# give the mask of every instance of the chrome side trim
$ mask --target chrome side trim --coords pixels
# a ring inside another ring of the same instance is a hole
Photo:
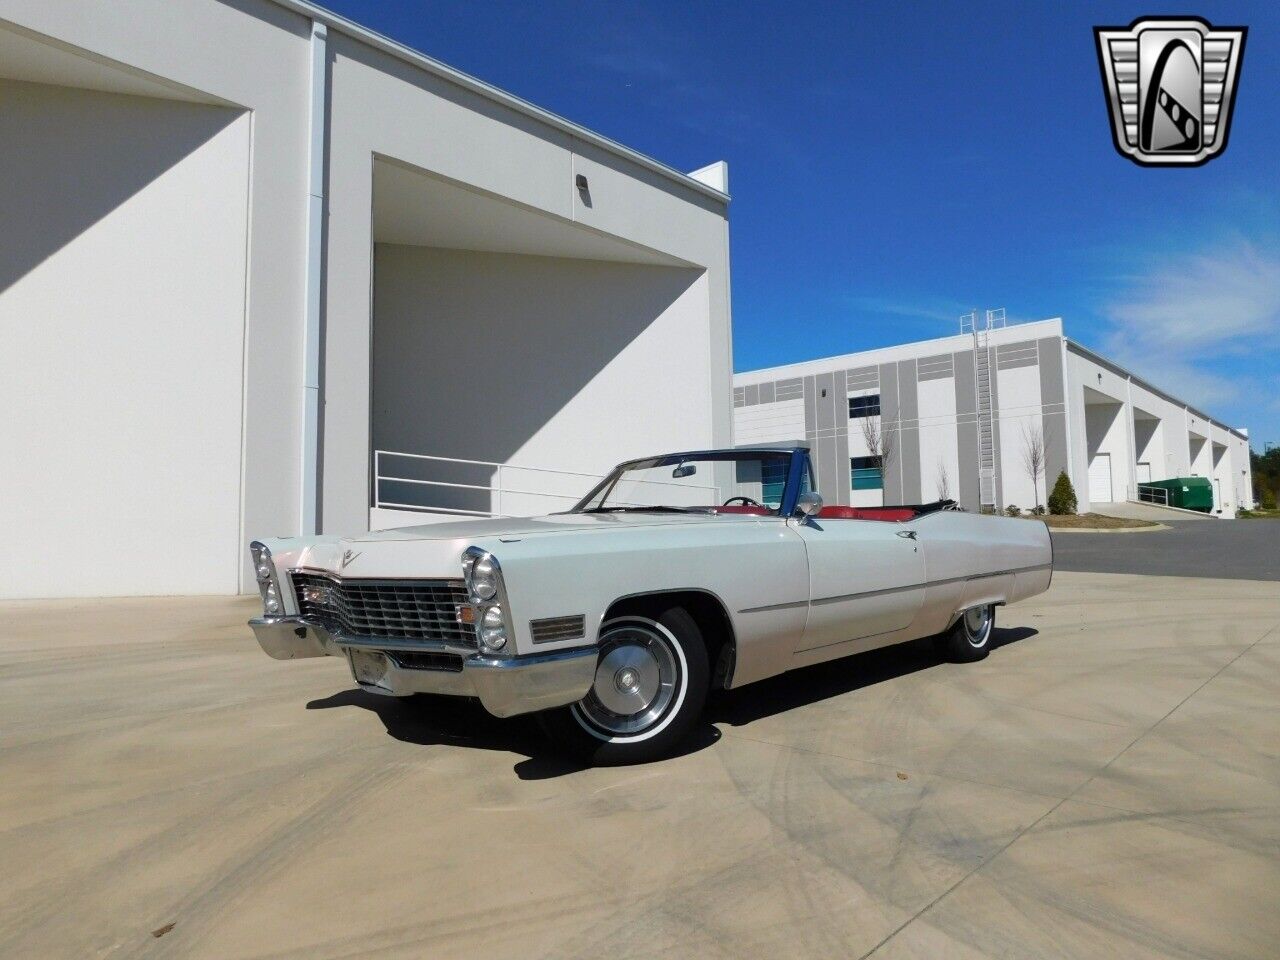
[[[1046,563],[1011,569],[922,582],[900,586],[813,599],[812,601],[797,601],[740,609],[739,613],[751,613],[785,609],[810,604],[817,605],[925,588],[953,583],[987,579],[1013,574],[1034,572],[1048,568],[1052,569],[1052,563]]]
[[[808,606],[809,600],[801,600],[739,609],[738,613],[743,614],[787,609]]]
[[[837,595],[814,599],[812,605],[819,605],[845,601],[855,599],[886,595],[914,590],[923,589],[935,584],[951,582],[946,580],[931,582],[927,581],[911,584],[841,595]]]

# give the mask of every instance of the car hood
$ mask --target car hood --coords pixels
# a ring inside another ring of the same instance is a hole
[[[265,540],[282,570],[308,569],[346,578],[369,579],[455,579],[461,576],[460,557],[468,545],[497,546],[493,541],[513,543],[543,535],[603,534],[648,528],[760,522],[760,517],[739,515],[645,513],[639,514],[562,514],[528,518],[480,519],[434,523],[367,533],[347,538],[330,536],[303,540]]]
[[[368,543],[392,541],[432,541],[524,536],[548,533],[634,529],[638,527],[689,524],[718,523],[759,519],[750,516],[671,513],[626,513],[574,514],[566,513],[536,517],[481,519],[432,523],[372,532],[352,539],[348,543]]]

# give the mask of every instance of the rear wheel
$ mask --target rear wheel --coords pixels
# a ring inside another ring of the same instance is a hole
[[[984,659],[989,653],[995,615],[995,605],[990,604],[970,608],[962,613],[952,627],[938,638],[940,651],[949,659],[955,662],[970,662]]]
[[[556,745],[594,764],[605,765],[647,762],[668,755],[685,736],[703,711],[709,684],[709,671],[704,641],[695,620],[681,607],[669,607],[652,618],[629,615],[609,621],[601,629],[595,681],[585,697],[575,704],[538,714],[541,725]]]

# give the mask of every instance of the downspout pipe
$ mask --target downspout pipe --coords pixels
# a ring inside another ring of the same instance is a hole
[[[1072,395],[1070,379],[1070,358],[1067,338],[1063,335],[1060,339],[1063,376],[1063,420],[1064,436],[1066,444],[1066,472],[1069,480],[1075,489],[1079,480],[1073,469],[1074,453],[1072,438],[1071,422],[1074,415],[1074,410],[1071,403]],[[1049,479],[1046,472],[1046,502],[1049,489]]]
[[[308,138],[308,195],[306,220],[305,313],[303,337],[303,396],[299,504],[299,536],[311,536],[319,532],[318,490],[320,470],[320,395],[322,283],[323,277],[323,226],[325,202],[325,151],[327,108],[327,26],[313,20],[310,44],[310,92]]]

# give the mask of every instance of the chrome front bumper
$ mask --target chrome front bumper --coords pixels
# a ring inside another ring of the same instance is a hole
[[[333,636],[322,627],[298,617],[262,617],[248,621],[262,649],[272,658],[284,660],[330,655],[345,657],[360,688],[389,696],[407,696],[418,692],[477,697],[489,713],[502,718],[574,703],[584,697],[594,681],[598,650],[593,646],[564,649],[529,656],[489,657],[466,650],[460,671],[402,668],[385,655],[388,650],[457,652],[448,647],[431,648],[421,644],[363,638],[355,640]]]

